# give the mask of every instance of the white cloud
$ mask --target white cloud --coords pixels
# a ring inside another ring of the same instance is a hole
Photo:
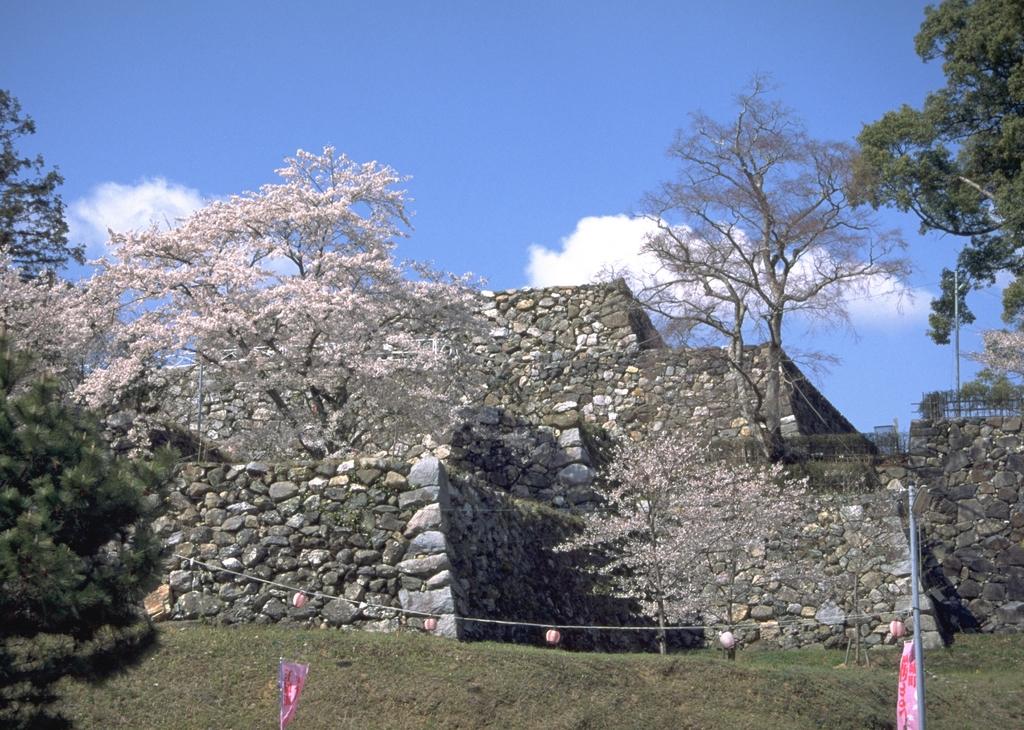
[[[652,220],[621,215],[608,216],[591,216],[580,219],[572,233],[562,238],[558,249],[531,244],[526,272],[530,286],[539,287],[588,283],[599,279],[610,270],[619,271],[627,270],[643,279],[649,279],[659,268],[656,259],[640,252],[646,236],[658,229]],[[854,328],[875,329],[891,329],[911,326],[918,327],[926,320],[932,295],[928,290],[913,288],[889,277],[880,276],[864,282],[849,294],[846,304]]]
[[[159,178],[143,179],[135,185],[107,182],[97,185],[86,197],[75,200],[70,206],[69,224],[71,231],[71,240],[85,243],[89,257],[104,255],[109,237],[108,229],[120,232],[148,227],[152,224],[174,226],[182,218],[206,203],[197,190]]]
[[[561,250],[556,250],[533,244],[529,249],[529,261],[526,271],[530,286],[537,287],[583,284],[598,280],[606,271],[627,269],[631,271],[654,272],[658,263],[651,257],[640,253],[646,235],[658,229],[653,221],[643,218],[634,218],[624,215],[585,217],[579,220],[573,233],[561,239]]]
[[[858,291],[851,292],[846,302],[851,321],[855,327],[879,329],[888,329],[910,326],[919,327],[926,322],[930,309],[930,302],[934,295],[926,289],[910,287],[890,277],[876,276],[861,284]]]

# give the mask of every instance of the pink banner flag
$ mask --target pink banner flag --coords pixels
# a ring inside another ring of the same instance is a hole
[[[279,667],[280,710],[280,730],[284,729],[287,724],[294,718],[301,693],[304,686],[309,666],[281,660]]]
[[[900,666],[897,705],[897,730],[919,730],[919,711],[917,697],[917,669],[914,654],[913,642],[907,641],[904,645]]]

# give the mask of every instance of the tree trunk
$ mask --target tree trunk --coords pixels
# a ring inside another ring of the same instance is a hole
[[[659,597],[658,602],[658,609],[657,613],[659,626],[658,637],[659,653],[663,655],[667,655],[667,643],[665,627],[665,611],[663,598]]]
[[[781,430],[782,406],[782,385],[781,381],[782,355],[781,339],[782,335],[782,321],[781,312],[769,319],[769,341],[766,348],[764,409],[767,441],[771,453],[770,460],[774,462],[780,460],[786,452]]]

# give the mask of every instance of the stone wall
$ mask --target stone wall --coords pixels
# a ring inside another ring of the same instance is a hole
[[[486,353],[494,384],[485,404],[501,407],[534,424],[563,428],[590,422],[616,434],[674,427],[725,438],[750,435],[737,404],[736,377],[719,348],[667,348],[645,313],[622,280],[611,284],[484,293],[482,313],[491,323],[489,342],[475,342]],[[786,386],[780,406],[785,434],[855,433],[853,426],[810,384],[794,364],[787,361],[783,379]]]
[[[420,620],[418,612],[439,615],[441,633],[456,635],[450,567],[444,517],[447,505],[447,481],[436,459],[422,459],[414,465],[395,460],[362,458],[341,463],[274,465],[251,463],[243,466],[187,465],[165,496],[167,509],[154,525],[167,550],[167,578],[171,618],[216,620],[223,623],[288,621],[389,631]],[[294,605],[294,588],[300,589],[310,600],[301,607]]]
[[[622,281],[609,284],[480,293],[480,333],[467,342],[459,333],[447,333],[444,339],[461,343],[452,350],[451,368],[465,370],[465,378],[487,382],[486,395],[474,406],[496,406],[521,423],[561,430],[589,422],[614,434],[669,428],[696,429],[710,437],[732,438],[751,434],[737,404],[736,379],[720,349],[668,349],[648,317]],[[273,408],[256,393],[245,393],[205,377],[201,412],[198,408],[199,372],[193,367],[167,372],[168,391],[159,399],[138,404],[119,420],[131,423],[174,422],[183,430],[200,431],[212,446],[237,457],[242,440],[250,451],[262,443],[286,454],[292,448]],[[784,371],[784,392],[780,406],[785,436],[831,433],[855,433],[853,426],[812,386],[794,364],[787,362]],[[407,445],[421,441],[423,434],[395,434],[391,425],[376,424],[374,412],[357,412],[355,416],[379,448],[390,448],[397,440]],[[244,453],[245,458],[263,458],[263,454]]]
[[[169,617],[224,622],[284,622],[385,631],[422,628],[426,615],[440,617],[439,633],[454,637],[539,643],[547,625],[651,626],[632,602],[607,595],[556,546],[575,529],[572,515],[541,500],[517,497],[480,479],[475,471],[455,468],[450,482],[443,464],[430,455],[413,462],[369,456],[344,462],[185,466],[165,498],[168,510],[154,524],[167,549]],[[841,497],[824,495],[806,497],[803,520],[777,534],[760,550],[738,557],[734,618],[742,640],[790,647],[814,644],[843,646],[850,630],[860,631],[867,646],[886,640],[889,619],[907,612],[909,594],[906,540],[894,507],[894,493],[886,492]],[[655,632],[574,629],[563,631],[567,647],[621,650],[653,647]],[[561,443],[542,440],[558,453],[581,447],[569,429]],[[672,632],[675,647],[707,639],[698,632]],[[309,597],[304,606],[293,605],[296,589]],[[780,573],[765,566],[781,562],[791,567]]]
[[[963,604],[979,626],[984,631],[1024,630],[1024,435],[1020,417],[995,417],[986,419],[935,421],[915,421],[911,427],[910,465],[926,500],[922,516],[925,544],[938,569],[930,590],[935,601],[950,604],[954,619],[962,613],[958,608]]]
[[[469,345],[476,363],[485,362],[492,387],[449,433],[426,436],[390,449],[396,454],[314,464],[187,467],[167,497],[168,511],[156,524],[171,554],[168,571],[173,617],[226,621],[284,621],[385,630],[421,626],[423,614],[439,615],[445,635],[533,641],[540,630],[470,619],[556,624],[636,624],[642,621],[627,603],[601,597],[553,546],[573,526],[571,513],[600,505],[600,467],[613,440],[665,430],[731,439],[750,433],[735,404],[734,377],[718,350],[667,349],[628,290],[621,284],[482,293],[481,315],[490,326]],[[877,478],[859,483],[854,494],[809,496],[800,525],[777,534],[762,551],[741,557],[737,584],[741,598],[734,614],[744,639],[793,646],[812,644],[844,645],[853,629],[869,644],[885,641],[890,618],[909,615],[908,541],[895,504],[902,484],[913,478],[929,495],[923,517],[927,595],[937,610],[924,621],[930,644],[936,644],[935,629],[1019,630],[1024,627],[1024,444],[1019,417],[971,422],[914,423],[909,460],[877,468]],[[852,432],[852,426],[787,362],[783,427],[790,438]],[[245,394],[232,393],[208,399],[203,432],[223,442],[235,430],[257,428]],[[613,632],[566,632],[573,646],[622,648]],[[180,371],[176,405],[182,415],[190,402],[188,372]],[[298,586],[312,598],[297,608],[284,586]],[[782,575],[767,568],[780,556],[794,568]]]

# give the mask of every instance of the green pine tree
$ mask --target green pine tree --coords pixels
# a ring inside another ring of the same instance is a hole
[[[0,726],[58,726],[63,722],[47,709],[54,699],[53,684],[63,676],[94,677],[103,664],[117,663],[120,651],[139,644],[152,632],[139,607],[158,570],[159,547],[150,530],[143,488],[160,483],[159,468],[116,459],[105,445],[93,418],[65,402],[54,380],[25,381],[26,360],[0,340]]]

